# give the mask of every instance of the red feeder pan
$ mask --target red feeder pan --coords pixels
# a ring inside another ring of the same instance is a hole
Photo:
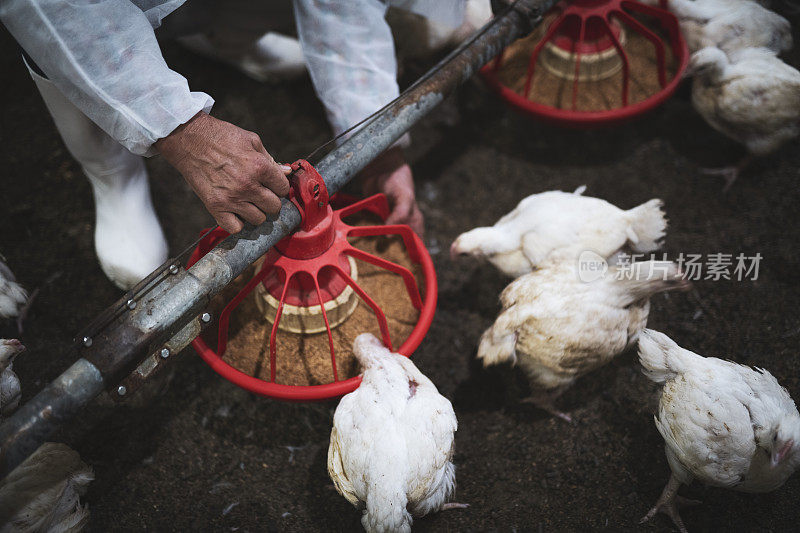
[[[544,17],[550,21],[541,38],[533,47],[528,60],[524,80],[524,87],[515,90],[501,81],[501,70],[507,61],[508,48],[480,71],[484,81],[510,105],[522,113],[564,126],[589,127],[620,123],[653,109],[661,104],[676,91],[689,60],[689,51],[680,31],[677,19],[662,6],[654,7],[631,0],[562,0]],[[654,54],[653,83],[657,75],[659,89],[646,97],[631,103],[632,67],[629,43],[634,39],[650,45]],[[614,88],[619,104],[609,109],[595,110],[582,109],[578,105],[579,98],[598,90],[594,83],[614,77],[620,78],[619,86]],[[545,103],[534,87],[537,77],[546,75],[566,80],[570,85],[571,104],[556,106]],[[667,68],[667,51],[671,53],[675,68]]]
[[[360,385],[360,376],[344,380],[338,379],[337,362],[331,330],[337,323],[329,319],[329,304],[350,289],[361,299],[360,305],[368,305],[375,316],[384,345],[392,349],[386,316],[373,299],[359,286],[351,269],[354,263],[350,258],[361,260],[401,276],[412,304],[420,312],[418,322],[408,337],[396,351],[409,357],[422,341],[432,322],[437,298],[437,283],[432,260],[422,241],[407,225],[350,226],[342,220],[359,212],[369,212],[385,220],[389,213],[388,203],[384,195],[376,195],[335,210],[331,209],[327,190],[321,177],[307,161],[300,160],[293,164],[291,201],[299,208],[303,218],[300,229],[282,240],[266,254],[258,272],[225,307],[219,317],[218,345],[214,351],[200,335],[191,343],[200,357],[224,378],[243,388],[260,395],[291,401],[315,401],[337,397],[353,391]],[[319,310],[323,327],[318,331],[326,331],[331,354],[331,383],[319,385],[285,385],[276,382],[277,334],[284,312],[290,306],[306,310]],[[254,290],[267,294],[277,303],[271,329],[269,347],[270,377],[268,381],[251,376],[233,367],[223,360],[227,344],[229,319],[232,311]],[[349,245],[348,237],[363,237],[395,234],[401,237],[410,259],[421,267],[425,288],[423,300],[414,273],[404,267]],[[217,228],[198,244],[188,262],[189,268],[229,234]]]

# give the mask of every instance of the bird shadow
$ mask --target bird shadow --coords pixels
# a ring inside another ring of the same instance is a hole
[[[472,351],[467,362],[469,370],[468,377],[457,385],[453,397],[453,402],[456,412],[501,411],[515,418],[520,422],[529,423],[549,418],[551,415],[533,405],[522,403],[522,400],[530,396],[531,390],[526,377],[520,369],[506,364],[484,368],[482,364],[476,357],[476,351]]]
[[[500,309],[499,295],[511,281],[502,277],[489,263],[481,263],[467,267],[450,263],[449,268],[463,268],[461,275],[457,276],[449,276],[450,280],[459,280],[457,285],[444,279],[439,292],[439,309],[452,311],[456,310],[474,313],[480,316],[491,316],[496,317]]]
[[[742,146],[727,138],[712,128],[693,108],[691,104],[691,83],[684,83],[681,88],[666,106],[667,112],[662,114],[658,127],[660,135],[673,150],[691,162],[699,167],[717,167],[733,164],[745,152]],[[691,136],[686,134],[692,132]]]
[[[320,531],[361,531],[360,517],[362,513],[355,508],[342,496],[338,492],[327,474],[327,462],[328,446],[323,446],[314,456],[308,470],[309,474],[306,485],[306,507],[312,521],[318,525]]]

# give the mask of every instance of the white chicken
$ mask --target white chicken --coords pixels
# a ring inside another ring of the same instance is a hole
[[[75,451],[60,443],[45,443],[0,482],[0,533],[71,533],[81,531],[89,520],[88,506],[81,505],[80,498],[86,491],[89,484],[94,478],[93,470],[83,462]]]
[[[689,69],[694,75],[692,90],[692,102],[694,107],[713,128],[730,138],[746,146],[748,153],[737,165],[706,172],[722,176],[726,182],[725,191],[731,186],[743,168],[749,163],[753,156],[766,156],[800,133],[800,72],[780,60],[769,50],[761,48],[750,48],[736,52],[729,57],[721,49],[710,47],[696,52],[691,58]]]
[[[486,366],[509,362],[520,366],[529,379],[533,392],[528,401],[547,411],[568,421],[571,417],[555,408],[554,400],[580,377],[609,362],[636,342],[639,331],[646,326],[650,306],[649,297],[658,292],[685,288],[689,285],[675,263],[667,261],[648,261],[612,266],[605,274],[591,281],[581,281],[574,261],[564,261],[549,264],[512,282],[500,295],[503,310],[492,326],[482,334],[477,356]]]
[[[354,505],[363,510],[362,524],[366,531],[410,531],[413,516],[422,516],[442,509],[465,507],[461,504],[445,504],[455,489],[455,467],[452,461],[457,420],[450,402],[440,394],[433,383],[406,357],[389,352],[372,334],[361,334],[354,340],[354,352],[363,370],[362,382],[357,390],[343,397],[335,412],[328,456],[328,472],[338,492]]]
[[[0,339],[0,420],[8,416],[15,411],[19,404],[21,397],[21,387],[20,382],[13,370],[13,361],[19,353],[26,349],[18,339]]]
[[[664,334],[651,330],[643,330],[639,340],[639,357],[645,373],[652,381],[663,384],[656,424],[665,441],[666,454],[672,473],[669,481],[657,503],[641,521],[648,521],[658,512],[666,513],[682,531],[686,531],[677,509],[682,499],[676,495],[681,484],[690,484],[695,478],[706,484],[754,493],[771,491],[781,486],[800,465],[800,414],[788,393],[769,372],[714,358],[706,358],[682,348]]]
[[[667,225],[660,200],[654,199],[627,211],[620,209],[604,200],[583,195],[585,185],[572,193],[552,191],[531,195],[521,201],[514,210],[502,217],[494,226],[476,228],[460,235],[451,245],[451,257],[467,255],[486,259],[506,275],[515,278],[532,271],[555,253],[564,257],[571,255],[576,259],[582,252],[591,251],[607,259],[626,246],[636,253],[646,253],[658,249]]]
[[[0,318],[4,319],[13,318],[17,318],[27,302],[28,295],[24,288],[16,282],[15,276],[5,263],[2,255],[0,255]]]
[[[792,49],[792,39],[791,26],[788,20],[750,0],[668,0],[668,7],[679,20],[682,31],[690,51],[695,52],[703,48],[712,46],[719,48],[728,54],[742,49],[763,47],[778,53]]]

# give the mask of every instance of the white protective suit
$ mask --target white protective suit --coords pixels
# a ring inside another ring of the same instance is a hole
[[[389,5],[414,12],[456,29],[463,22],[465,0],[356,0],[352,1],[332,0],[294,0],[298,34],[303,47],[307,66],[318,95],[325,107],[334,133],[338,134],[400,95],[396,79],[397,63],[391,30],[384,17]]]
[[[154,31],[165,17],[183,5],[186,0],[3,0],[0,4],[0,19],[48,79],[32,74],[72,155],[81,163],[94,188],[98,214],[95,244],[104,272],[119,285],[126,289],[166,259],[166,245],[152,208],[143,165],[130,159],[130,153],[147,156],[155,154],[153,144],[201,111],[209,112],[214,100],[206,93],[190,91],[187,80],[165,64]],[[397,96],[396,63],[391,31],[384,17],[389,4],[434,18],[445,25],[459,26],[464,16],[464,0],[294,0],[296,23],[310,75],[337,135]],[[101,204],[108,191],[119,197],[102,209],[111,218],[120,211],[118,220],[107,221],[102,229]],[[132,201],[141,204],[126,214],[117,207],[126,198],[128,188],[137,191]],[[235,10],[237,2],[208,2],[216,9]],[[290,0],[260,0],[266,2],[285,2]],[[105,242],[116,242],[111,250]],[[146,221],[138,225],[136,216]]]

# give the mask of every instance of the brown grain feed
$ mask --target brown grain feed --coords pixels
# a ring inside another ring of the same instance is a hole
[[[315,385],[333,382],[332,364],[327,332],[300,335],[278,329],[276,344],[276,383],[290,385]],[[268,381],[270,377],[269,340],[272,324],[265,319],[256,304],[254,293],[250,293],[231,314],[228,342],[223,359],[234,367],[248,374]],[[401,277],[357,259],[358,284],[378,305],[386,315],[392,345],[395,350],[407,339],[416,324],[419,313],[412,305]],[[360,300],[355,311],[345,322],[332,330],[339,381],[358,375],[359,369],[352,351],[352,342],[358,334],[368,331],[381,338],[378,323],[370,307]],[[410,260],[400,237],[365,237],[351,240],[351,244],[358,248],[406,267],[414,273],[424,300],[423,280],[420,268]],[[216,316],[254,274],[255,270],[252,266],[228,287],[212,304]],[[211,347],[217,350],[216,325],[204,336]]]
[[[636,104],[657,93],[661,88],[659,81],[655,45],[627,25],[621,24],[626,36],[625,50],[629,60],[629,80],[628,105]],[[523,96],[531,53],[543,36],[552,18],[527,37],[516,41],[505,50],[502,63],[497,73],[498,81]],[[543,48],[535,67],[528,99],[535,102],[560,109],[573,109],[573,81],[561,78],[547,71],[541,58],[546,52]],[[623,75],[621,71],[603,80],[579,82],[574,109],[578,111],[598,111],[615,109],[623,106],[622,91]],[[665,51],[666,83],[675,77],[677,63],[669,46],[667,37],[657,25],[641,19],[643,23],[656,33],[664,45]]]

